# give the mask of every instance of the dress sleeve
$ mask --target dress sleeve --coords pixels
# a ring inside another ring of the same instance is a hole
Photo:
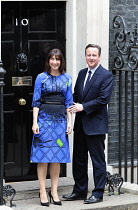
[[[32,103],[32,107],[38,107],[39,108],[41,104],[41,92],[42,86],[41,77],[42,76],[38,75],[35,81],[34,90],[33,98]]]
[[[70,75],[67,84],[66,82],[67,88],[67,90],[65,96],[65,107],[67,108],[71,106],[72,104],[73,106],[73,101],[72,88],[72,79]]]

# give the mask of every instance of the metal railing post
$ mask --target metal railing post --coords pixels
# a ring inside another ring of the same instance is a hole
[[[4,172],[4,124],[3,109],[3,86],[5,85],[4,82],[4,75],[6,72],[3,68],[3,64],[1,60],[0,63],[0,205],[3,205],[3,180],[4,176],[3,178]]]

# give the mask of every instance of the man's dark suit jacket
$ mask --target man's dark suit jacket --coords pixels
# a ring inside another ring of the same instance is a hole
[[[74,102],[78,103],[83,104],[84,110],[84,111],[76,113],[75,121],[74,126],[74,130],[75,132],[79,132],[81,127],[81,121],[83,126],[84,132],[88,135],[97,135],[106,134],[108,131],[108,120],[107,105],[110,99],[111,94],[113,85],[113,77],[112,73],[105,69],[100,65],[96,70],[93,75],[90,82],[89,86],[85,95],[83,93],[83,89],[85,77],[87,72],[88,68],[83,69],[79,72],[74,91],[73,98],[74,96]]]

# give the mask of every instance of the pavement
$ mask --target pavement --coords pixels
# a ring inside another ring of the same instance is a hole
[[[9,183],[5,183],[10,185],[16,190],[16,194],[12,203],[16,205],[16,207],[9,208],[10,205],[9,198],[7,200],[6,206],[0,206],[0,210],[42,210],[46,209],[55,210],[61,209],[59,210],[138,210],[138,185],[136,184],[132,184],[125,182],[122,187],[121,190],[125,194],[118,195],[117,188],[115,191],[114,195],[109,196],[106,188],[105,191],[103,201],[95,204],[85,204],[84,205],[83,200],[73,201],[66,201],[61,197],[65,194],[70,194],[72,191],[72,187],[73,189],[74,182],[72,178],[60,178],[59,183],[58,191],[59,197],[60,198],[62,202],[62,206],[57,206],[52,203],[51,203],[49,207],[45,207],[40,205],[40,201],[38,196],[39,190],[39,186],[38,181],[29,181],[23,182]],[[50,180],[47,180],[47,192],[49,191],[50,187]],[[88,198],[91,194],[90,190],[88,196]]]

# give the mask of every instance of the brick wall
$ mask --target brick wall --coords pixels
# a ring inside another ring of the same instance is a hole
[[[110,27],[109,38],[109,67],[110,71],[116,68],[114,59],[118,56],[123,57],[124,64],[118,68],[114,73],[114,84],[112,96],[109,105],[109,129],[108,152],[108,164],[112,165],[117,164],[118,166],[119,156],[119,132],[120,130],[121,135],[121,145],[120,147],[122,163],[124,162],[126,157],[128,162],[131,161],[132,156],[134,155],[134,159],[137,159],[138,149],[138,89],[138,64],[134,71],[129,67],[128,62],[128,58],[131,51],[132,50],[136,51],[135,55],[138,59],[138,48],[132,48],[128,53],[124,54],[120,53],[115,45],[116,41],[115,38],[115,34],[120,31],[124,29],[123,24],[118,28],[113,27],[113,21],[115,16],[120,15],[124,21],[126,31],[128,32],[125,37],[126,38],[125,42],[125,46],[130,45],[130,41],[133,37],[132,32],[134,32],[134,28],[138,20],[138,0],[110,0],[110,18],[109,23],[110,21],[109,29]],[[132,114],[132,100],[134,96],[134,108],[133,106],[134,114],[134,129],[132,126],[132,120],[131,122]],[[120,84],[120,100],[119,98],[119,81],[121,76],[122,78]],[[120,123],[121,127],[119,131],[119,117],[121,119]],[[132,130],[134,133],[134,137],[132,140]],[[120,101],[121,109],[119,109],[119,101]],[[132,89],[133,83],[134,85],[134,92]],[[119,71],[124,69],[128,71]],[[126,48],[121,51],[125,52]],[[124,45],[120,43],[120,47]],[[133,81],[133,73],[134,75],[134,83]],[[121,19],[117,19],[120,21],[121,23]]]

